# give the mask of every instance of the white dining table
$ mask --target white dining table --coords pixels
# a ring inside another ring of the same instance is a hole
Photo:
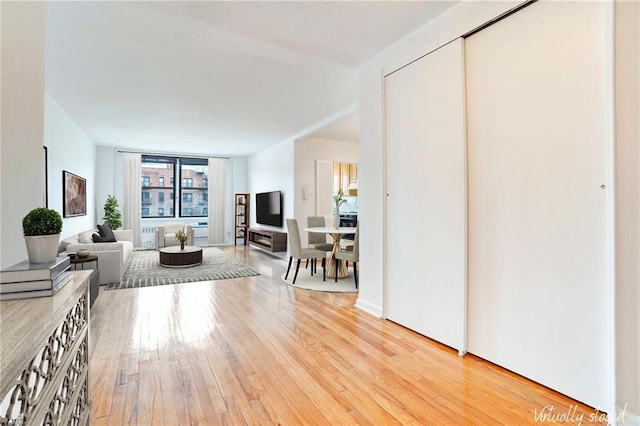
[[[308,227],[303,229],[303,231],[311,233],[319,233],[331,235],[333,239],[333,247],[327,268],[327,276],[331,278],[335,278],[337,273],[338,278],[345,278],[349,276],[348,270],[344,261],[335,258],[335,254],[340,250],[340,241],[343,235],[352,234],[356,234],[356,227],[340,227],[336,228],[332,227]]]

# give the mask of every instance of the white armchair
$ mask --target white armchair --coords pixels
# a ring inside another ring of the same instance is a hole
[[[187,245],[194,245],[194,231],[191,225],[187,224],[174,222],[175,223],[167,223],[156,228],[156,248],[159,249],[164,247],[180,245],[180,242],[175,237],[175,233],[180,230],[184,230],[187,234],[187,239],[185,243]]]

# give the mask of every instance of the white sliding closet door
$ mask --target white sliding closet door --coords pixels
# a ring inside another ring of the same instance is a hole
[[[465,345],[466,257],[466,185],[464,98],[464,55],[462,39],[458,39],[414,62],[386,77],[386,186],[388,194],[386,208],[385,287],[385,317],[429,337],[462,351]]]
[[[609,392],[607,348],[610,342],[610,283],[611,252],[609,228],[611,199],[611,86],[608,68],[611,63],[609,5],[604,2],[537,2],[468,38],[466,42],[469,214],[469,272],[468,351],[593,406],[605,409]]]

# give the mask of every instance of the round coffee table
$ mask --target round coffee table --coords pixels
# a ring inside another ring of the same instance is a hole
[[[170,246],[159,249],[159,261],[161,266],[175,268],[196,266],[202,263],[203,251],[201,247],[191,246],[185,246],[183,250],[178,246]]]

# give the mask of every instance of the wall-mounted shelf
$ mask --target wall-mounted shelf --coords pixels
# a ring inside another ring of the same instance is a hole
[[[249,243],[253,246],[258,247],[273,252],[281,252],[287,250],[287,233],[251,228],[248,232]]]

